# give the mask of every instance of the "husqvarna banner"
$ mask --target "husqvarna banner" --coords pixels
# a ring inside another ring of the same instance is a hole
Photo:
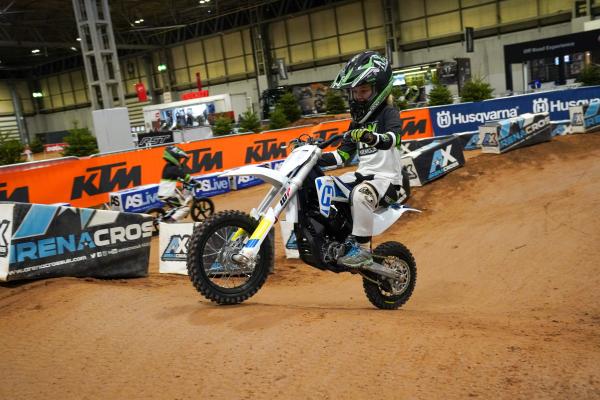
[[[0,203],[0,280],[7,281],[67,276],[78,277],[117,278],[126,278],[146,276],[148,271],[149,252],[153,226],[150,217],[141,215],[110,211],[49,205],[14,203]]]
[[[569,106],[596,103],[600,103],[600,85],[581,88],[549,91],[482,101],[475,103],[454,104],[449,106],[431,107],[429,110],[435,136],[445,136],[460,132],[474,131],[486,122],[514,118],[526,113],[548,113],[553,121],[558,120],[569,119]]]

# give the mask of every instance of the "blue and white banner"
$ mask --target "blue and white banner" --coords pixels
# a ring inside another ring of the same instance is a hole
[[[222,173],[218,173],[214,174],[210,174],[199,176],[192,177],[193,180],[199,183],[199,185],[195,191],[195,197],[210,197],[226,193],[230,191],[231,187],[229,179],[226,177],[221,177],[217,176]]]
[[[109,203],[112,210],[125,212],[142,213],[155,208],[162,208],[164,204],[158,198],[158,184],[150,184],[110,193],[109,196]]]
[[[600,86],[578,88],[534,93],[488,100],[480,102],[456,104],[445,106],[429,107],[430,117],[435,136],[444,136],[462,132],[475,131],[486,122],[502,120],[516,117],[526,113],[549,113],[551,120],[562,120],[569,119],[569,107],[574,106],[600,102]]]

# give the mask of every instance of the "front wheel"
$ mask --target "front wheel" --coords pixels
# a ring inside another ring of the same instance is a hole
[[[377,278],[377,284],[373,279],[363,278],[363,288],[370,302],[375,306],[381,309],[396,309],[403,305],[411,296],[415,286],[417,276],[416,265],[414,258],[411,253],[403,244],[396,242],[386,242],[378,246],[374,251],[374,259],[381,264],[400,273],[400,278],[396,280],[392,280],[380,277]]]
[[[244,265],[237,264],[232,261],[232,256],[240,252],[257,226],[259,222],[244,213],[239,211],[223,211],[211,216],[201,224],[196,226],[191,237],[188,250],[187,267],[189,277],[197,291],[210,300],[219,304],[238,304],[253,296],[262,286],[266,280],[273,261],[272,248],[272,243],[268,238],[263,241],[254,264]]]
[[[209,217],[214,214],[215,207],[213,202],[210,198],[203,197],[193,199],[190,211],[192,219],[197,222],[203,222]]]

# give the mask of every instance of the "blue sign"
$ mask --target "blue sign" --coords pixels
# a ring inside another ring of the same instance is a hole
[[[211,174],[191,178],[195,181],[199,183],[199,185],[195,191],[195,197],[210,197],[229,192],[231,188],[229,179],[226,177],[219,177],[218,174]]]
[[[513,118],[525,113],[538,113],[549,112],[551,120],[562,120],[569,119],[569,107],[573,106],[600,102],[600,86],[594,86],[571,89],[558,90],[506,97],[479,102],[439,106],[429,108],[431,122],[436,136],[444,136],[462,132],[478,130],[479,126],[487,122]]]
[[[264,183],[263,180],[260,179],[253,176],[236,176],[234,177],[235,181],[235,187],[237,190],[254,186]]]
[[[110,205],[112,209],[126,212],[141,213],[156,208],[162,208],[164,204],[158,199],[158,184],[151,184],[123,190],[115,193],[110,193]]]

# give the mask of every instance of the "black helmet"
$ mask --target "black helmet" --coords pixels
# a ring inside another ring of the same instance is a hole
[[[189,159],[189,155],[184,151],[176,146],[171,145],[166,147],[163,153],[163,159],[175,165],[179,165],[182,159]]]
[[[345,65],[334,80],[331,86],[332,89],[343,89],[348,90],[348,94],[350,109],[353,120],[359,123],[364,123],[372,113],[376,109],[383,103],[391,92],[393,79],[391,67],[386,58],[373,51],[365,51],[355,56],[349,61]],[[372,87],[372,95],[365,101],[358,101],[352,98],[350,89],[363,85],[369,83]]]

